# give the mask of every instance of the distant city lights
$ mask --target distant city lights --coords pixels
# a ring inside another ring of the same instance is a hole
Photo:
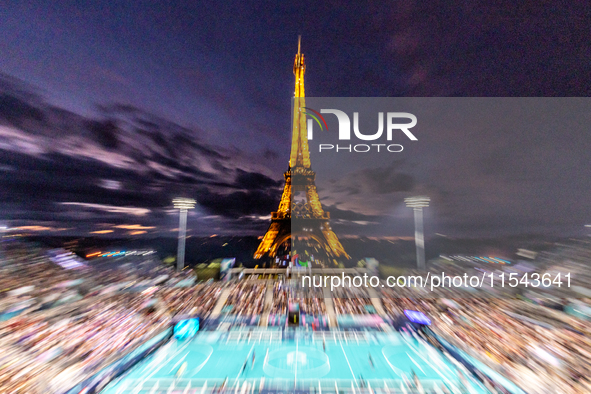
[[[90,234],[105,234],[112,233],[115,231],[113,230],[100,230],[96,231],[90,232]]]
[[[441,255],[439,257],[448,261],[460,261],[472,263],[484,262],[488,263],[499,264],[512,264],[510,261],[496,257],[488,256],[471,256],[455,255],[451,256]]]
[[[118,251],[102,252],[100,251],[92,253],[86,255],[86,258],[101,257],[111,257],[134,256],[146,256],[151,255],[157,252],[154,250],[133,250],[129,251]]]

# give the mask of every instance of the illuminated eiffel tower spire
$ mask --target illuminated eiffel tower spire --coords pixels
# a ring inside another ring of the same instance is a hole
[[[329,260],[336,264],[335,258],[342,257],[349,258],[329,223],[330,215],[324,211],[320,202],[315,185],[315,174],[311,167],[306,124],[306,116],[301,110],[305,105],[304,73],[306,68],[304,56],[301,52],[301,36],[298,42],[298,51],[294,63],[295,87],[294,95],[292,135],[289,169],[284,175],[285,185],[281,200],[277,211],[271,213],[271,224],[254,255],[256,260],[264,256],[275,257],[280,246],[291,238],[292,252],[297,238],[315,241],[326,254]]]
[[[301,41],[301,35],[298,39],[298,52],[295,58],[293,70],[295,77],[295,86],[293,111],[292,142],[290,160],[290,167],[301,166],[305,168],[310,168],[310,160],[307,135],[306,120],[306,116],[300,110],[305,107],[305,99],[304,76],[306,70],[304,55],[300,53]]]

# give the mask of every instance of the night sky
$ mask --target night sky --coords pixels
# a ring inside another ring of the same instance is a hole
[[[586,2],[470,2],[434,1],[401,1],[367,2],[243,2],[149,1],[143,2],[7,1],[0,10],[0,224],[53,234],[174,235],[178,219],[169,202],[176,196],[194,197],[199,205],[189,218],[189,234],[264,234],[270,213],[277,208],[289,157],[291,98],[294,86],[292,67],[299,33],[307,62],[306,95],[321,97],[455,97],[588,96],[591,92],[591,37],[589,33],[590,10]],[[346,233],[353,224],[381,223],[371,235],[412,236],[412,211],[401,208],[404,197],[418,193],[432,193],[435,200],[426,222],[426,232],[458,236],[492,236],[515,233],[582,235],[591,219],[588,197],[591,191],[589,112],[581,105],[575,126],[519,128],[517,140],[507,138],[512,131],[497,135],[479,127],[469,132],[445,128],[411,157],[389,158],[334,182],[345,188],[386,184],[378,193],[395,206],[392,211],[379,213],[363,204],[336,198],[327,192],[325,204],[335,220],[336,232]],[[458,158],[449,168],[437,166]],[[467,149],[478,149],[478,155],[466,154]]]

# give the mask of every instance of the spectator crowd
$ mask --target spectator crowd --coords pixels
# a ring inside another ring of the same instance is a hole
[[[78,260],[67,251],[49,251],[34,245],[13,242],[0,245],[0,393],[40,394],[64,392],[136,348],[168,327],[175,316],[184,315],[208,316],[219,303],[224,313],[236,316],[260,316],[266,313],[274,317],[287,315],[290,305],[297,304],[302,314],[316,318],[329,315],[323,289],[302,287],[295,280],[236,280],[212,283],[192,283],[189,272],[176,273],[163,265],[147,261],[138,261],[122,265],[106,266]],[[441,289],[431,292],[418,288],[385,288],[380,290],[381,304],[389,318],[396,320],[407,309],[422,311],[432,319],[431,332],[479,362],[485,364],[533,394],[552,393],[580,394],[591,392],[591,325],[584,318],[536,304],[514,294],[493,294],[483,291],[475,293],[462,289]],[[368,290],[363,288],[338,288],[330,295],[336,316],[377,314]],[[591,256],[588,248],[567,248],[568,262],[560,261],[562,254],[546,256],[548,269],[554,272],[562,267],[584,272],[583,260]],[[579,297],[571,305],[591,305],[590,299]],[[586,285],[580,278],[575,283],[581,288]],[[572,297],[572,289],[561,295]]]

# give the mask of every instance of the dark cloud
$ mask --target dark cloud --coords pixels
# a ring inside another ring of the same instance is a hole
[[[414,178],[409,174],[402,172],[400,163],[394,163],[388,166],[362,169],[346,175],[346,177],[337,180],[333,180],[331,183],[335,192],[343,192],[353,196],[361,193],[386,194],[411,191],[415,183]]]
[[[271,150],[268,149],[263,152],[263,156],[267,159],[277,159],[280,155],[277,153]]]
[[[111,120],[100,122],[102,121],[92,121],[88,122],[87,126],[93,135],[100,144],[104,147],[108,149],[116,149],[119,143],[118,138],[119,131],[115,123]]]
[[[0,151],[0,163],[14,167],[15,171],[0,172],[0,201],[17,203],[25,207],[42,203],[47,205],[63,202],[80,202],[126,206],[159,207],[167,206],[169,199],[166,193],[152,194],[146,199],[146,179],[136,172],[132,170],[114,168],[98,161],[78,158],[59,154],[52,154],[36,157],[15,152]],[[122,186],[117,189],[111,189],[100,186],[104,179],[118,182]],[[5,215],[10,217],[10,211],[6,211]]]
[[[45,118],[42,112],[34,106],[20,99],[9,94],[2,94],[0,97],[0,119],[16,124],[21,125],[21,120],[33,120],[41,123]]]
[[[158,226],[162,224],[174,196],[186,196],[198,199],[200,216],[218,215],[217,231],[251,231],[260,227],[265,220],[258,219],[277,207],[283,184],[260,172],[249,170],[250,164],[242,159],[239,151],[230,151],[199,141],[199,130],[193,131],[128,105],[103,106],[98,119],[81,116],[31,98],[29,103],[21,88],[19,99],[3,101],[11,105],[4,109],[10,116],[3,116],[0,123],[0,207],[3,213],[1,220],[17,223],[51,222],[53,227],[62,220],[64,226],[80,226],[89,232],[97,222],[119,223],[134,220]],[[17,97],[9,94],[14,85],[7,84],[5,94],[0,90],[1,97]]]
[[[329,212],[332,220],[360,221],[375,222],[379,222],[385,219],[381,216],[373,215],[367,215],[363,214],[350,210],[344,210],[340,209],[335,206],[326,206],[325,211]]]
[[[238,169],[236,178],[235,183],[236,187],[243,189],[254,190],[266,190],[270,188],[274,190],[282,186],[283,182],[274,180],[269,177],[259,173],[248,172]]]
[[[413,177],[407,174],[396,172],[393,167],[384,167],[382,168],[368,169],[361,172],[360,174],[360,178],[364,179],[370,191],[379,194],[388,194],[396,192],[404,192],[412,190],[414,183]]]
[[[276,209],[279,203],[281,195],[277,189],[257,190],[242,191],[225,194],[220,194],[204,189],[199,192],[197,196],[197,202],[203,207],[214,214],[217,214],[232,218],[238,218],[249,215],[254,215],[267,216],[271,211]]]

